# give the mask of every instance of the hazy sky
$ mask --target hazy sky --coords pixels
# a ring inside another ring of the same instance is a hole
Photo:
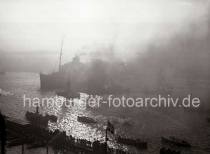
[[[62,36],[65,35],[64,46],[64,53],[66,57],[70,57],[79,52],[89,52],[97,48],[111,44],[114,44],[115,48],[119,55],[126,56],[137,47],[144,49],[147,45],[154,41],[163,42],[174,35],[179,33],[183,34],[188,31],[190,25],[194,24],[198,24],[202,27],[199,32],[200,36],[205,35],[207,27],[206,26],[206,16],[209,6],[209,0],[122,0],[39,0],[0,0],[0,52],[14,55],[15,53],[28,55],[27,54],[37,55],[44,54],[52,54],[56,55],[59,50]]]

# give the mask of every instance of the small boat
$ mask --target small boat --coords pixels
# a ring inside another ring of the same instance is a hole
[[[56,122],[57,121],[57,117],[53,115],[48,115],[48,114],[44,116],[40,114],[30,112],[26,112],[26,116],[25,114],[27,120],[32,123],[38,123],[36,122],[41,123],[47,123],[50,119],[52,122]]]
[[[24,138],[16,138],[12,140],[8,141],[7,147],[8,146],[9,147],[13,147],[18,146],[24,144],[29,144],[33,142],[33,140],[27,137],[22,137]]]
[[[181,152],[179,151],[173,150],[168,148],[164,148],[164,147],[160,149],[160,154],[181,154]]]
[[[41,140],[37,141],[26,148],[29,149],[34,149],[44,147],[46,147],[47,143],[48,142],[44,140]]]
[[[182,147],[188,147],[188,148],[192,146],[187,142],[187,141],[173,137],[174,136],[171,136],[167,138],[165,137],[161,137],[161,142],[164,143],[171,144]]]
[[[91,124],[92,123],[97,123],[97,121],[92,118],[84,116],[78,116],[77,119],[77,121],[83,123],[87,123]]]
[[[29,112],[27,111],[25,115],[26,119],[32,124],[36,125],[45,126],[48,124],[48,121],[57,122],[57,117],[53,115],[49,115],[47,114],[44,116],[40,114],[39,115],[38,109],[39,108],[37,108],[35,113],[31,112]]]
[[[143,141],[139,139],[124,138],[119,136],[117,139],[117,142],[123,144],[127,145],[134,146],[139,149],[147,149],[147,142]]]

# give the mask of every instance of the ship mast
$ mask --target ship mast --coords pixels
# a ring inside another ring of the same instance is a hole
[[[62,58],[62,54],[63,50],[62,52],[63,48],[64,37],[63,36],[61,43],[60,55],[59,60],[59,73],[61,70],[61,64]]]

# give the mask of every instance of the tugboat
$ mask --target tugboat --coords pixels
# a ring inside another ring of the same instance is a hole
[[[43,127],[47,126],[49,120],[53,122],[56,122],[57,121],[57,117],[53,115],[49,115],[47,114],[44,116],[40,114],[39,113],[38,109],[39,109],[37,106],[36,111],[35,113],[31,112],[29,112],[27,111],[25,115],[26,118],[31,124],[41,126],[45,126]]]
[[[117,138],[117,142],[123,144],[137,147],[139,149],[147,149],[147,142],[143,141],[139,139],[124,138],[119,136]]]
[[[84,116],[78,116],[77,119],[78,122],[90,124],[92,124],[90,123],[94,124],[98,122],[92,118]]]
[[[165,137],[161,137],[161,142],[163,143],[175,145],[181,147],[185,147],[190,148],[191,146],[187,141],[173,137],[174,136],[171,136],[167,138]]]

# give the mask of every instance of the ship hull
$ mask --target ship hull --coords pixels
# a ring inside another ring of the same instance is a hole
[[[40,73],[40,88],[43,90],[52,90],[61,89],[65,89],[67,85],[67,81],[65,77],[58,73],[48,74],[44,74]]]
[[[191,145],[185,141],[183,140],[177,139],[173,139],[169,138],[161,137],[161,142],[164,143],[172,144],[177,146],[184,147],[191,147]]]

